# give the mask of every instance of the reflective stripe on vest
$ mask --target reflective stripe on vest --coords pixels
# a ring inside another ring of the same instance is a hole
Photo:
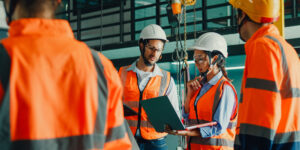
[[[240,129],[240,134],[245,134],[254,136],[258,137],[262,137],[271,140],[269,139],[273,139],[274,144],[290,143],[295,142],[300,142],[300,131],[291,132],[281,133],[276,133],[276,130],[271,129],[264,127],[258,126],[251,124],[246,124],[242,123]]]
[[[124,124],[118,127],[112,128],[108,130],[108,134],[112,136],[105,137],[104,131],[106,120],[107,96],[108,98],[107,83],[104,74],[103,66],[97,53],[92,50],[92,55],[95,63],[95,67],[97,71],[98,97],[98,110],[96,118],[94,133],[87,135],[70,136],[61,138],[41,139],[28,139],[12,141],[10,139],[10,129],[9,112],[10,107],[9,88],[5,91],[5,96],[0,106],[0,144],[1,150],[22,149],[35,150],[39,150],[43,149],[48,150],[72,150],[95,149],[93,148],[100,149],[104,148],[104,143],[121,138],[125,136],[124,130]],[[123,131],[124,135],[120,135],[116,136],[118,132]],[[0,49],[1,58],[4,50]],[[9,87],[9,84],[6,86]]]
[[[276,73],[272,70],[274,75],[279,74],[273,79],[276,81],[256,78],[255,77],[249,78],[246,77],[242,80],[246,80],[245,86],[242,85],[242,89],[253,88],[248,91],[250,93],[244,93],[245,95],[250,96],[258,91],[261,96],[268,95],[268,97],[261,97],[264,101],[260,104],[260,97],[255,96],[259,100],[255,101],[254,97],[249,97],[245,103],[240,105],[240,114],[244,114],[244,118],[240,118],[239,131],[237,138],[236,143],[244,148],[255,149],[293,149],[290,147],[300,146],[299,112],[299,107],[300,90],[297,78],[298,69],[297,68],[297,62],[293,63],[299,59],[291,56],[291,50],[293,50],[283,39],[270,36],[265,36],[268,40],[266,44],[278,46],[278,48],[269,51],[273,53],[267,55],[275,55],[271,58],[276,62],[278,70]],[[256,111],[255,114],[263,114],[264,117],[255,118],[255,116],[251,114],[251,110],[259,104],[267,109],[266,113],[264,110]],[[254,145],[259,142],[265,144],[261,145]],[[249,148],[252,144],[254,148]],[[268,105],[269,101],[273,102]],[[248,100],[254,100],[253,102]],[[292,87],[296,85],[297,87]]]
[[[227,125],[227,129],[232,129],[236,127],[237,126],[237,122],[229,122],[228,127]],[[188,121],[188,125],[193,125],[198,124],[197,119],[189,119]],[[200,120],[199,121],[200,125],[202,123],[207,123],[210,121]]]
[[[233,88],[235,95],[235,101],[237,104],[237,98],[236,93],[232,85],[228,82],[226,80],[223,76],[217,83],[213,86],[199,99],[197,104],[197,108],[196,108],[199,112],[194,111],[195,107],[192,107],[190,114],[188,122],[190,126],[195,124],[211,122],[220,102],[222,96],[223,90],[223,88],[225,84],[230,86]],[[232,114],[230,121],[225,132],[219,135],[208,138],[194,137],[190,137],[189,146],[192,149],[222,149],[222,147],[228,149],[233,149],[235,133],[235,131],[237,124],[236,120],[237,120],[236,106],[233,113]],[[194,96],[191,100],[190,105],[191,108],[192,104],[193,106],[195,101],[200,90]],[[195,113],[198,113],[199,117],[197,118]],[[211,97],[215,97],[212,100]]]
[[[282,64],[283,72],[284,76],[282,82],[283,83],[281,87],[277,87],[276,82],[274,81],[267,80],[263,79],[251,78],[247,78],[245,88],[253,88],[258,89],[265,90],[278,93],[280,92],[282,98],[284,99],[289,98],[293,98],[300,97],[300,89],[298,88],[292,88],[291,86],[291,82],[288,67],[286,56],[282,45],[279,40],[271,36],[265,36],[268,38],[272,40],[278,44],[279,45],[282,56]]]
[[[163,75],[163,78],[162,78],[160,87],[159,92],[159,96],[161,96],[165,95],[166,92],[169,86],[170,82],[170,76],[169,76],[167,71],[163,70],[161,70]]]
[[[213,114],[215,114],[216,111],[221,99],[221,92],[222,94],[221,88],[221,84],[222,86],[225,81],[226,80],[222,79],[219,84],[216,91],[214,98],[214,101],[212,109]],[[212,115],[212,119],[213,121],[213,117]]]
[[[108,95],[107,88],[107,82],[104,75],[104,68],[99,57],[98,52],[94,51],[96,50],[91,50],[95,64],[98,76],[97,81],[98,79],[98,98],[99,102],[97,118],[95,128],[95,133],[103,135],[101,136],[105,136],[104,134],[104,130],[106,122],[106,117],[107,99]],[[105,138],[105,143],[108,142],[114,141],[125,137],[126,129],[125,122],[119,126],[108,129],[107,135]],[[102,147],[100,148],[103,148],[103,144]]]
[[[5,92],[8,88],[9,87],[7,87],[9,83],[9,77],[11,61],[9,56],[7,52],[3,46],[4,45],[0,44],[0,81]]]
[[[97,73],[98,94],[98,110],[95,127],[94,134],[101,134],[98,136],[103,136],[104,138],[104,130],[106,122],[106,118],[107,114],[106,115],[107,105],[107,99],[108,95],[107,86],[107,82],[105,78],[103,65],[102,65],[101,61],[97,52],[93,50],[91,50]],[[98,143],[101,149],[104,145],[104,139]]]
[[[282,83],[283,83],[280,89],[280,93],[283,99],[284,98],[291,98],[300,97],[300,89],[298,88],[293,88],[291,87],[291,83],[290,76],[288,68],[287,59],[285,54],[284,49],[280,41],[275,38],[271,36],[265,36],[268,38],[272,40],[278,44],[279,45],[282,56],[282,64],[284,76]]]
[[[105,139],[105,143],[108,142],[109,142],[121,139],[125,137],[125,133],[127,133],[125,121],[124,119],[124,123],[119,126],[112,128],[109,129],[107,133],[107,135]]]
[[[234,143],[235,142],[227,139],[215,138],[203,138],[195,136],[191,138],[191,144],[207,145],[218,146],[222,146],[233,147]]]
[[[160,87],[159,91],[159,95],[161,96],[165,95],[166,92],[168,88],[170,83],[170,79],[168,80],[167,81],[168,73],[168,72],[164,70],[161,70],[162,74],[163,74],[163,78],[162,78]],[[121,67],[120,70],[120,77],[123,84],[124,86],[126,82],[127,73],[127,69],[131,66],[124,66],[126,67]],[[138,106],[139,105],[135,106],[138,107]],[[138,105],[138,102],[137,103]]]
[[[141,124],[140,125],[141,127],[154,128],[150,122],[145,120],[141,120]],[[127,120],[128,124],[132,125],[130,126],[135,126],[135,128],[138,124],[138,121],[136,120]]]
[[[10,70],[11,62],[10,57],[5,49],[1,43],[0,46],[0,81],[4,90],[4,95],[2,99],[2,103],[0,100],[0,146],[2,150],[9,150],[11,149],[10,132],[10,120],[9,113],[10,109],[9,95],[10,91],[9,86]]]
[[[138,111],[139,105],[139,98],[141,93],[140,92],[138,85],[138,81],[136,73],[132,71],[128,71],[126,70],[130,67],[128,66],[124,66],[126,67],[121,67],[119,71],[119,74],[123,83],[124,88],[125,86],[124,93],[124,100],[123,102],[133,109],[133,110]],[[165,95],[166,92],[169,86],[171,77],[169,72],[162,70],[161,71],[163,75],[164,76],[156,76],[149,79],[148,83],[143,91],[142,100],[156,97]],[[166,133],[160,133],[156,132],[151,123],[147,120],[147,116],[143,109],[141,109],[141,119],[140,128],[141,136],[145,139],[157,139],[162,137],[166,135]],[[125,118],[127,120],[131,130],[134,135],[135,135],[137,129],[138,123],[138,116],[130,116]]]

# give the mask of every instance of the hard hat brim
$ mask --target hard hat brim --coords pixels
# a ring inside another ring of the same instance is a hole
[[[187,49],[191,51],[194,50],[198,50],[207,51],[211,51],[203,47],[195,46],[193,46]]]
[[[170,41],[168,39],[154,38],[140,38],[140,40],[162,40],[166,42],[166,43]]]
[[[197,50],[202,51],[206,51],[211,52],[213,51],[202,47],[194,46],[187,49],[189,51]],[[225,58],[228,58],[228,54],[226,52],[226,56],[224,56],[224,53],[220,52],[222,53]]]

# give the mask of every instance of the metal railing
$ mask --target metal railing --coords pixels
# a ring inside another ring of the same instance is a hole
[[[154,24],[155,23],[160,25],[166,30],[172,30],[171,25],[163,25],[161,20],[167,17],[167,14],[161,12],[161,8],[165,8],[165,5],[169,3],[168,1],[156,0],[155,3],[143,6],[135,7],[135,0],[127,0],[126,3],[127,8],[125,8],[124,3],[121,3],[118,10],[107,12],[101,14],[97,14],[86,16],[82,14],[80,9],[74,11],[70,6],[72,0],[67,0],[67,4],[68,6],[66,11],[57,13],[61,15],[65,14],[68,17],[66,17],[71,24],[74,24],[73,31],[75,34],[77,39],[86,42],[97,41],[106,39],[110,38],[119,37],[120,41],[110,43],[106,43],[106,45],[115,44],[125,44],[131,41],[137,41],[136,36],[142,31],[137,29],[136,23],[139,22],[155,20]],[[195,12],[197,15],[202,16],[202,19],[195,20],[189,21],[186,23],[188,27],[192,27],[196,23],[197,25],[201,25],[201,28],[196,29],[196,33],[214,29],[225,30],[231,29],[235,27],[236,18],[233,9],[228,2],[212,5],[208,5],[207,2],[209,0],[198,0],[197,3],[201,3],[202,8],[197,6],[194,10],[191,5],[187,10],[187,16],[193,16]],[[294,19],[299,18],[300,0],[287,0],[285,8],[286,16],[291,16],[288,18]],[[104,23],[101,25],[96,25],[89,27],[82,27],[82,24],[92,19],[111,16],[117,14],[119,15],[119,22],[109,23]],[[106,35],[99,35],[92,37],[86,37],[81,33],[87,31],[92,31],[96,29],[104,28],[113,26],[117,26],[120,32]],[[155,7],[155,15],[136,19],[136,11],[145,9]],[[228,10],[226,15],[218,17],[212,18],[210,16],[211,14],[207,12],[212,9],[220,9],[225,7]],[[129,12],[130,16],[125,21],[124,14]],[[123,26],[130,24],[130,30],[125,30]],[[175,38],[175,35],[173,33],[168,35],[170,39]],[[217,24],[223,21],[228,23],[226,24]],[[210,22],[211,23],[219,26],[209,26]],[[130,36],[130,40],[129,38],[124,39],[125,36]],[[91,47],[97,48],[100,44]],[[190,34],[195,31],[188,31]],[[76,11],[76,16],[72,13]],[[181,25],[183,28],[183,21]]]

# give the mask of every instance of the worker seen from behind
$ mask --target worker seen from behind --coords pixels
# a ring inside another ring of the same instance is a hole
[[[217,122],[214,125],[201,127],[191,130],[173,132],[173,134],[179,135],[188,136],[188,149],[193,150],[217,150],[224,149],[233,150],[237,116],[237,105],[238,101],[236,91],[229,78],[225,69],[225,59],[228,55],[227,50],[227,44],[223,36],[213,32],[207,32],[209,33],[202,34],[195,42],[193,46],[189,49],[194,51],[194,58],[195,64],[201,75],[187,83],[188,92],[185,102],[183,115],[189,127],[190,126],[197,124]]]
[[[5,9],[7,13],[7,21],[9,25],[9,37],[1,41],[0,48],[0,150],[7,150],[15,149],[38,150],[81,150],[102,149],[106,150],[111,149],[131,149],[131,144],[125,130],[122,103],[122,86],[117,72],[110,61],[101,54],[89,48],[86,44],[76,40],[68,21],[55,19],[55,10],[61,2],[60,0],[5,0]]]
[[[162,56],[162,52],[167,41],[166,35],[162,28],[156,24],[152,24],[147,26],[142,30],[140,35],[139,46],[141,54],[138,60],[137,60],[128,66],[121,67],[119,71],[124,88],[124,103],[131,107],[134,110],[138,112],[138,116],[131,116],[126,118],[141,150],[164,150],[168,149],[165,140],[167,133],[162,133],[156,132],[154,128],[149,121],[145,112],[141,106],[140,101],[161,96],[167,95],[170,101],[179,116],[179,110],[177,94],[174,80],[167,71],[160,69],[156,62],[160,60]]]
[[[246,58],[244,74],[242,84],[238,123],[236,143],[236,149],[249,149],[276,150],[280,149],[285,150],[296,150],[300,149],[300,64],[298,56],[295,50],[279,33],[278,29],[272,24],[279,18],[280,0],[230,0],[230,4],[238,10],[237,21],[239,34],[242,40],[246,41],[245,46]]]

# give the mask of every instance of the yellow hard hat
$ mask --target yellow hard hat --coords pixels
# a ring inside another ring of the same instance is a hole
[[[276,22],[279,16],[280,4],[280,0],[229,0],[229,2],[232,6],[245,12],[249,17],[249,18],[255,22],[260,23],[269,23]]]

